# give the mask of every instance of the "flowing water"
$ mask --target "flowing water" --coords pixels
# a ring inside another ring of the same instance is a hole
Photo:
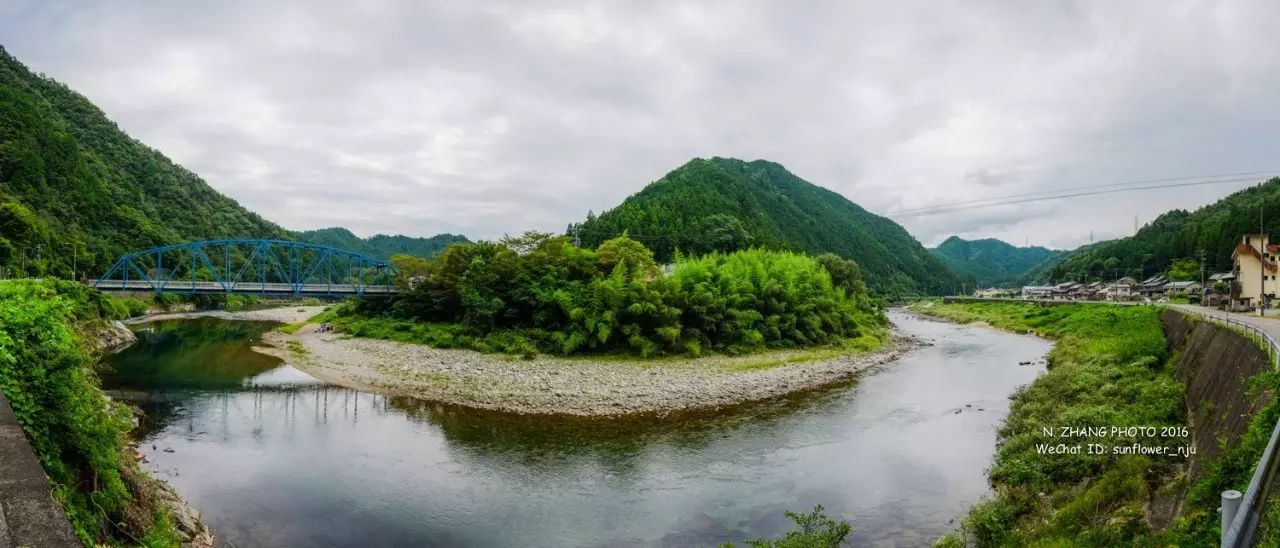
[[[516,416],[378,395],[329,385],[249,348],[271,324],[205,319],[154,323],[139,329],[140,343],[109,360],[103,386],[147,411],[141,445],[150,469],[185,495],[226,546],[572,546],[714,546],[722,542],[778,536],[792,525],[783,512],[824,505],[828,515],[852,522],[854,546],[925,546],[950,529],[970,505],[988,492],[984,473],[994,452],[995,430],[1007,411],[1008,395],[1041,372],[1049,343],[1037,338],[925,320],[894,312],[890,317],[904,331],[933,342],[850,383],[772,401],[671,419],[595,420]]]

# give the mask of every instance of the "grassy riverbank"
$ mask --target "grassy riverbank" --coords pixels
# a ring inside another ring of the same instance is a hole
[[[973,507],[963,523],[961,534],[982,546],[1042,545],[1116,546],[1151,536],[1143,511],[1153,492],[1172,479],[1178,462],[1168,457],[1111,454],[1112,447],[1152,441],[1134,436],[1090,435],[1056,438],[1041,429],[1068,426],[1138,426],[1171,427],[1185,425],[1183,388],[1166,364],[1166,346],[1157,308],[1074,305],[1047,307],[1017,303],[982,303],[948,304],[925,302],[911,307],[918,312],[958,322],[982,321],[1000,328],[1054,338],[1058,341],[1049,356],[1049,371],[1013,395],[1009,416],[998,432],[999,446],[989,477],[995,489],[995,496]],[[1106,454],[1048,454],[1042,448],[1062,442],[1073,444],[1097,443],[1108,448]],[[961,545],[958,535],[943,540],[944,545]]]
[[[153,494],[150,480],[138,470],[128,451],[128,433],[132,427],[130,410],[104,397],[92,368],[95,359],[91,354],[93,330],[131,313],[128,306],[78,284],[55,280],[15,280],[0,282],[0,385],[53,484],[53,495],[64,507],[76,533],[86,544],[176,546],[179,541],[164,511],[156,509],[148,500]]]
[[[999,447],[989,475],[996,495],[972,508],[958,532],[941,540],[940,546],[963,546],[965,538],[980,546],[1114,546],[1118,545],[1211,546],[1218,544],[1218,495],[1222,490],[1244,488],[1280,413],[1280,404],[1273,401],[1258,411],[1238,444],[1203,464],[1204,474],[1189,484],[1182,456],[1115,455],[1110,450],[1129,445],[1190,445],[1191,439],[1085,435],[1063,439],[1045,434],[1041,427],[1086,426],[1147,426],[1177,428],[1187,424],[1185,386],[1173,373],[1179,356],[1169,355],[1160,317],[1163,308],[1095,305],[1042,306],[1024,303],[962,303],[920,302],[911,307],[916,312],[963,323],[984,322],[998,328],[1055,338],[1057,342],[1050,354],[1048,372],[1014,395],[1010,414],[998,433]],[[1109,451],[1105,454],[1048,454],[1037,448],[1059,443],[1098,443]],[[1181,503],[1176,519],[1158,531],[1151,527],[1152,505]],[[1251,398],[1278,385],[1276,372],[1259,374],[1250,381]],[[1272,511],[1260,528],[1261,545],[1275,544],[1277,514]]]

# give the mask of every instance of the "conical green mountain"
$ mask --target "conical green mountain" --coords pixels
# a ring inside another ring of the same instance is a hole
[[[692,254],[754,246],[818,253],[831,252],[858,262],[871,289],[880,295],[939,294],[957,289],[962,281],[897,223],[869,212],[839,194],[803,180],[776,163],[760,160],[750,162],[727,158],[694,159],[632,195],[615,208],[569,227],[568,233],[590,247],[624,232],[649,246],[660,260],[669,260],[677,251]]]
[[[980,286],[1001,286],[1011,284],[1020,276],[1045,262],[1062,254],[1064,252],[1036,246],[1018,247],[997,239],[966,240],[953,235],[931,251],[958,274],[972,276]]]

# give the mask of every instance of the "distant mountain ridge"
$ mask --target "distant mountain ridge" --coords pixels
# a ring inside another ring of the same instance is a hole
[[[569,226],[567,233],[589,247],[625,232],[649,246],[660,260],[668,260],[678,252],[693,254],[755,246],[818,253],[831,252],[858,262],[870,288],[880,295],[939,294],[960,289],[962,281],[896,222],[870,213],[841,195],[801,179],[776,163],[763,160],[749,161],[718,157],[709,159],[694,159],[653,182],[609,211]]]
[[[1233,193],[1213,203],[1190,212],[1182,209],[1176,209],[1163,214],[1143,227],[1133,236],[1094,243],[1066,254],[1055,262],[1033,281],[1080,280],[1106,279],[1121,276],[1145,277],[1167,272],[1176,259],[1190,259],[1198,263],[1203,249],[1205,270],[1210,273],[1230,270],[1232,266],[1231,252],[1243,235],[1261,232],[1270,234],[1274,240],[1280,233],[1280,203],[1280,176]]]
[[[1013,284],[1024,274],[1063,254],[1063,251],[1053,250],[1038,246],[1018,247],[997,239],[966,240],[954,235],[930,250],[958,274],[972,276],[976,283],[982,286],[1004,286]]]
[[[380,234],[367,238],[360,238],[345,228],[334,227],[322,229],[298,232],[298,240],[345,249],[384,259],[394,254],[406,254],[423,257],[428,257],[443,249],[449,244],[470,241],[465,236],[452,234],[440,234],[430,237],[412,237],[400,235],[395,236]]]

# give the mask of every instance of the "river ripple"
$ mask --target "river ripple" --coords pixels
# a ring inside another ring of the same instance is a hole
[[[934,343],[864,375],[859,382],[723,411],[665,419],[601,420],[515,416],[381,396],[324,384],[285,364],[248,350],[270,324],[206,319],[162,322],[141,327],[139,345],[110,359],[103,386],[145,408],[142,448],[153,471],[179,489],[227,546],[702,546],[780,534],[791,525],[782,512],[823,504],[830,515],[853,523],[853,545],[925,546],[954,526],[952,521],[988,492],[984,472],[994,452],[995,430],[1007,411],[1009,393],[1039,375],[1049,343],[1042,339],[919,319],[894,311],[890,317],[902,330]]]

